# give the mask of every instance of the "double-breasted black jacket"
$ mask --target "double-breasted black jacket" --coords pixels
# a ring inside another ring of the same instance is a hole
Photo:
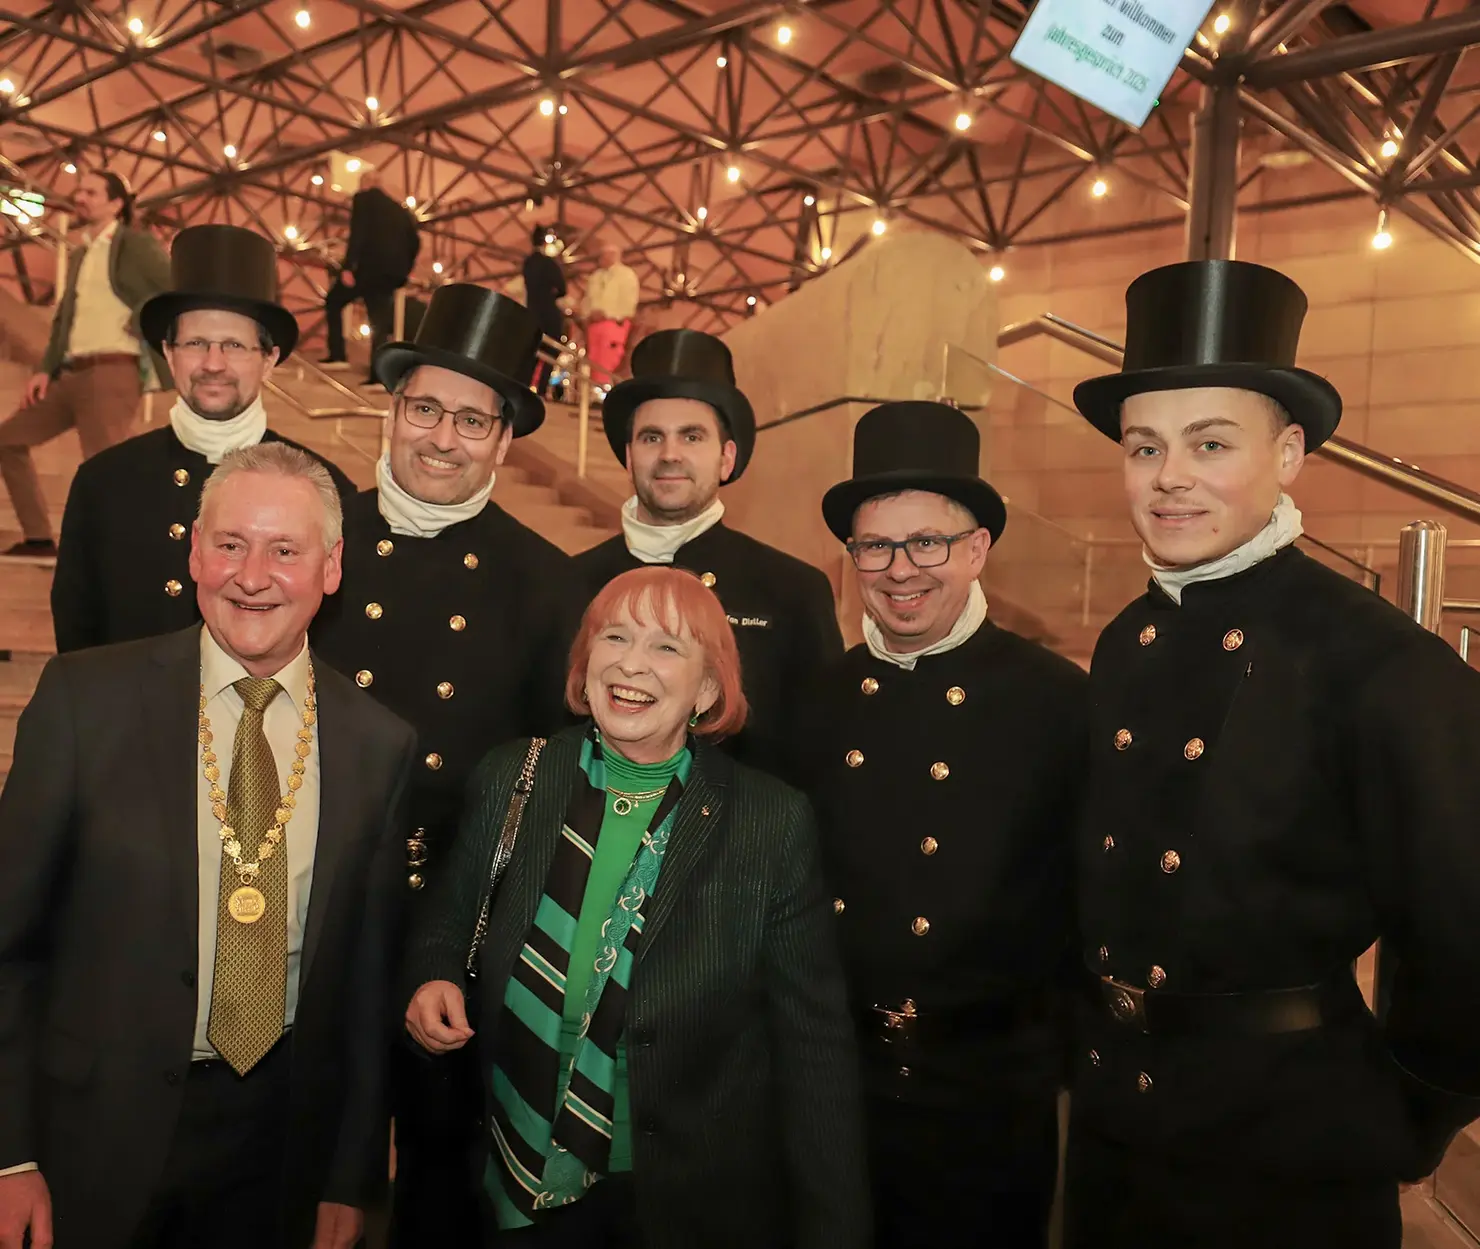
[[[1077,845],[1082,957],[1089,970],[1156,993],[1241,993],[1319,984],[1333,985],[1333,1021],[1323,1028],[1280,1035],[1153,1035],[1117,1022],[1088,995],[1077,1059],[1074,1123],[1095,1135],[1158,1155],[1294,1176],[1415,1177],[1433,1165],[1448,1133],[1480,1111],[1480,1034],[1480,678],[1444,643],[1372,593],[1289,547],[1240,575],[1186,586],[1180,607],[1157,587],[1128,607],[1103,633],[1092,664],[1091,790]],[[1356,999],[1352,963],[1378,938],[1395,971],[1387,1020],[1379,1025]]]

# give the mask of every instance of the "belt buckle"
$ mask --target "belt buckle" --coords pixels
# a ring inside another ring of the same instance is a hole
[[[1102,997],[1112,1016],[1117,1022],[1145,1033],[1150,1032],[1145,1009],[1145,990],[1110,977],[1100,977],[1100,984]]]

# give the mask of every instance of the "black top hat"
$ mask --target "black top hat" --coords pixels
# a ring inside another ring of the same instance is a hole
[[[172,289],[150,298],[140,309],[140,327],[146,341],[157,351],[161,349],[175,319],[184,312],[203,309],[223,309],[249,316],[265,329],[283,360],[293,351],[300,330],[294,317],[278,300],[277,258],[275,245],[264,236],[246,228],[221,224],[188,227],[177,233],[171,249]]]
[[[504,412],[517,438],[534,432],[544,422],[544,405],[528,384],[533,375],[543,332],[533,315],[517,301],[472,283],[452,283],[436,288],[413,342],[390,342],[379,349],[372,360],[375,377],[391,391],[414,366],[429,365],[455,371],[491,386],[504,402]]]
[[[686,398],[702,401],[715,409],[737,447],[735,466],[728,480],[732,482],[740,478],[752,455],[756,436],[756,421],[751,405],[742,392],[736,388],[731,353],[724,343],[713,335],[687,328],[655,332],[639,342],[632,352],[632,378],[615,386],[604,400],[602,410],[604,428],[609,443],[618,460],[625,463],[633,414],[641,404],[656,398]]]
[[[1328,380],[1293,365],[1308,300],[1297,283],[1276,270],[1247,262],[1214,260],[1177,263],[1152,270],[1138,277],[1128,288],[1126,346],[1121,373],[1091,379],[1077,386],[1073,395],[1078,409],[1098,430],[1119,442],[1121,406],[1127,397],[1144,392],[1205,387],[1230,387],[1258,392],[1276,400],[1305,431],[1308,451],[1330,438],[1340,419],[1343,401]]]
[[[922,490],[943,495],[965,506],[996,543],[1006,525],[1006,507],[999,493],[978,475],[980,436],[974,421],[963,412],[946,404],[921,401],[885,403],[862,415],[854,430],[853,477],[832,487],[823,497],[822,510],[829,529],[841,542],[850,539],[855,511],[868,499],[905,490]]]

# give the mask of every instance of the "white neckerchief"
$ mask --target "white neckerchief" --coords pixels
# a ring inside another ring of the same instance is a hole
[[[870,653],[876,658],[911,672],[920,658],[953,650],[968,640],[977,632],[987,616],[987,603],[984,592],[979,582],[974,582],[966,604],[951,631],[939,641],[921,650],[905,653],[889,650],[879,626],[866,611],[863,618],[863,635]]]
[[[622,505],[621,518],[626,545],[632,555],[647,564],[671,564],[680,548],[720,522],[724,513],[724,504],[718,498],[700,514],[683,523],[666,526],[654,525],[640,520],[637,515],[638,498],[634,495]]]
[[[434,504],[419,500],[404,490],[393,478],[388,452],[377,464],[378,510],[394,534],[423,538],[433,538],[452,525],[474,518],[483,510],[489,500],[496,475],[492,473],[487,485],[466,501],[455,504]]]
[[[1148,550],[1143,548],[1143,558],[1152,570],[1155,581],[1172,600],[1180,605],[1184,588],[1191,583],[1225,578],[1244,571],[1263,561],[1298,539],[1303,532],[1302,515],[1289,496],[1282,493],[1267,524],[1250,540],[1222,557],[1198,565],[1170,567],[1159,564]]]
[[[175,435],[188,450],[204,455],[210,464],[218,464],[231,452],[258,444],[266,433],[267,416],[260,394],[237,416],[225,420],[211,419],[196,413],[181,396],[177,399],[170,412],[170,422]]]

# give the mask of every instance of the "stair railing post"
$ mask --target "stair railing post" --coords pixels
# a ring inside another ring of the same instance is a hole
[[[589,360],[583,356],[580,360],[577,371],[578,415],[577,448],[577,478],[585,478],[587,474],[587,466],[591,401],[591,374]]]
[[[1425,629],[1437,633],[1441,629],[1447,531],[1441,522],[1419,519],[1404,526],[1400,534],[1397,597],[1397,605]]]

